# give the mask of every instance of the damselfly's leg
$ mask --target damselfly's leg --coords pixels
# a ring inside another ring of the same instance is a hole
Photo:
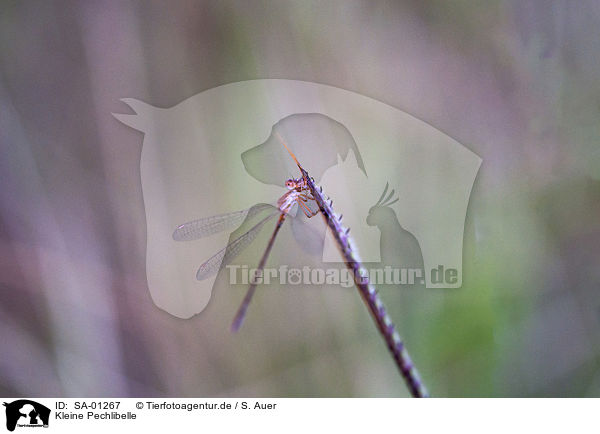
[[[303,190],[303,192],[298,196],[305,202],[309,201],[307,200],[312,200],[314,201],[315,199],[311,191],[307,190]]]
[[[304,202],[306,202],[306,200],[299,197],[297,200],[297,202],[299,206],[302,210],[308,219],[316,215],[319,211],[317,208],[317,210],[313,212]]]
[[[297,196],[297,201],[305,214],[308,218],[310,218],[317,214],[319,211],[318,209],[314,212],[305,204],[310,200],[314,201],[314,198],[310,192],[306,191],[301,194]]]

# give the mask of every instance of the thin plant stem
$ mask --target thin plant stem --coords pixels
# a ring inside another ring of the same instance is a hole
[[[409,390],[414,397],[429,397],[428,392],[417,371],[394,324],[386,311],[385,307],[374,286],[370,283],[367,271],[362,265],[358,254],[358,250],[349,236],[349,228],[344,228],[340,222],[341,218],[334,213],[331,200],[326,200],[323,195],[322,188],[317,188],[314,181],[304,169],[298,164],[310,190],[326,222],[332,233],[346,265],[353,274],[356,286],[387,346],[406,383]]]

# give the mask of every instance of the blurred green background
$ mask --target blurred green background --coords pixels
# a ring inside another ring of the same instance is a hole
[[[600,39],[600,4],[596,1],[410,1],[394,2],[342,1],[217,1],[129,2],[3,1],[0,5],[0,308],[0,395],[12,396],[407,396],[407,391],[356,290],[303,288],[260,291],[241,334],[230,335],[229,323],[244,290],[227,291],[220,278],[207,310],[190,320],[175,319],[152,305],[145,281],[145,219],[138,168],[143,136],[116,121],[110,112],[125,112],[119,98],[134,97],[160,107],[170,107],[197,93],[222,84],[258,78],[288,78],[328,84],[366,95],[408,112],[454,138],[484,158],[471,197],[465,228],[462,289],[409,292],[409,288],[382,288],[382,293],[433,396],[600,396]]]

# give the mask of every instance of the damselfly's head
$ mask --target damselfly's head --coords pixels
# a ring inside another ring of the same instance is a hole
[[[293,189],[300,191],[304,186],[304,180],[303,178],[293,179],[295,178],[291,178],[287,180],[286,179],[285,186],[290,190],[295,190]]]

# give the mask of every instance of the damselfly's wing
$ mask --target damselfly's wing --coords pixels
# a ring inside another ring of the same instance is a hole
[[[249,209],[207,217],[185,223],[177,227],[173,234],[174,241],[185,241],[194,240],[212,235],[221,232],[239,227],[246,218],[250,218],[262,211],[268,208],[272,208],[272,205],[264,204],[258,204]]]
[[[274,212],[260,221],[248,231],[237,238],[211,257],[199,267],[196,276],[197,280],[203,280],[213,275],[218,272],[222,265],[227,265],[245,249],[256,237],[266,222],[278,214],[278,212]]]

